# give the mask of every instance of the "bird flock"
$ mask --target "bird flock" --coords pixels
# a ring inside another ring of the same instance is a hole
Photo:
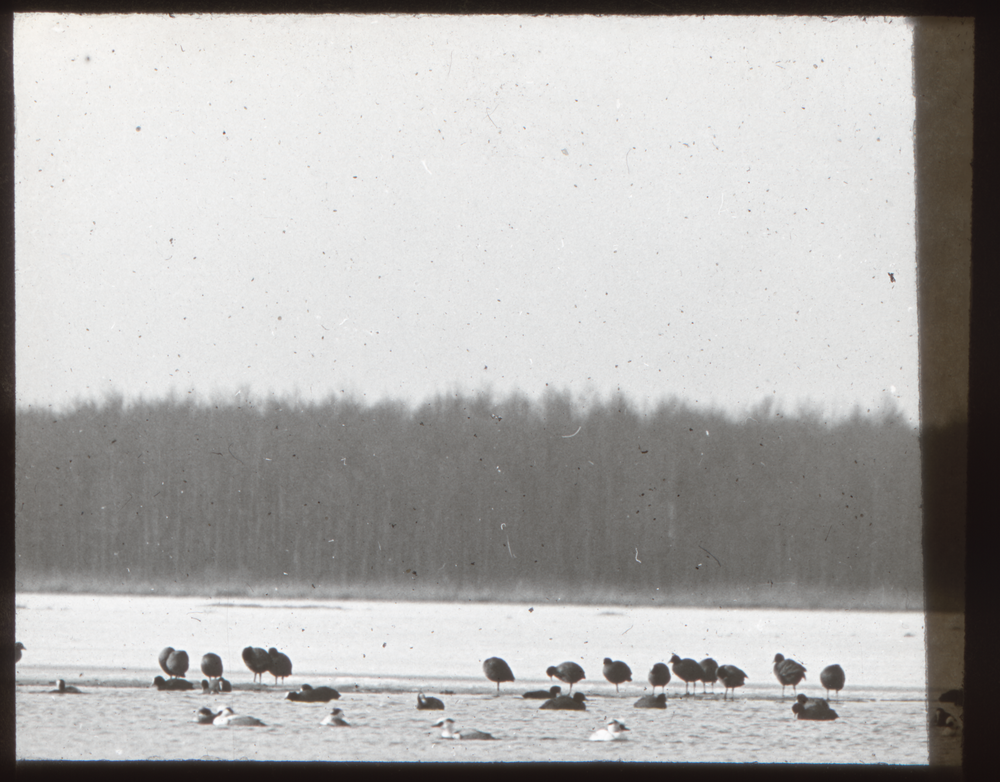
[[[712,657],[698,661],[672,654],[668,663],[654,663],[646,676],[653,694],[644,694],[632,705],[636,708],[667,709],[666,687],[674,676],[685,684],[685,697],[691,695],[691,686],[701,682],[703,695],[707,686],[721,682],[724,688],[723,699],[727,700],[749,678],[743,670],[732,664],[719,665]],[[806,679],[806,666],[779,653],[773,659],[773,672],[785,696],[785,689],[791,686],[796,697],[790,711],[798,720],[833,721],[839,716],[824,698],[811,698],[797,692],[797,686]],[[559,685],[523,693],[522,699],[543,701],[539,709],[586,711],[587,698],[583,692],[573,692],[573,686],[586,678],[584,669],[576,662],[569,661],[546,668],[546,676],[569,685],[569,694],[563,694]],[[276,649],[247,646],[242,652],[243,662],[253,674],[253,681],[263,683],[264,674],[273,676],[275,685],[293,674],[290,657]],[[159,691],[192,691],[196,686],[185,677],[191,664],[187,652],[167,646],[158,654],[158,664],[168,678],[157,675],[152,683]],[[224,676],[223,660],[210,651],[202,656],[199,669],[206,678],[200,681],[202,694],[231,693],[232,685]],[[219,726],[265,726],[262,721],[252,716],[238,715],[227,705],[217,712],[205,706],[196,712],[194,722]],[[298,691],[288,691],[286,699],[293,702],[328,703],[341,697],[333,687],[302,684]],[[481,664],[486,678],[495,685],[499,697],[501,684],[516,681],[506,660],[492,656]],[[472,729],[456,730],[454,720],[446,717],[432,724],[445,739],[490,740],[496,738],[487,732]],[[620,694],[620,686],[632,681],[632,671],[625,662],[605,657],[602,663],[602,675]],[[832,690],[838,697],[846,682],[846,674],[839,664],[830,664],[822,670],[819,677],[829,699]],[[957,714],[938,707],[930,719],[932,727],[944,728],[947,734],[954,734],[963,727],[961,710]],[[594,741],[623,741],[630,729],[620,720],[612,719],[588,738]],[[445,710],[444,702],[419,692],[416,705],[417,710]],[[334,727],[349,727],[342,709],[334,708],[319,724]],[[949,690],[940,697],[939,702],[963,708],[964,690]],[[58,679],[52,695],[81,694],[81,690]],[[27,648],[18,641],[14,647],[14,661],[19,662]]]

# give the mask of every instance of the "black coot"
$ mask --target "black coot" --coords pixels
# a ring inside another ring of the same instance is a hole
[[[792,710],[800,720],[826,721],[838,719],[838,714],[830,708],[826,700],[820,698],[812,699],[808,698],[803,694],[798,694],[796,701],[792,706]]]
[[[522,697],[526,699],[533,699],[544,700],[557,697],[561,692],[561,687],[556,685],[547,690],[541,690],[525,692]]]
[[[773,669],[776,677],[782,685],[782,694],[784,697],[784,690],[786,686],[793,686],[793,692],[797,686],[805,677],[806,669],[799,663],[791,659],[787,659],[780,653],[775,655]]]
[[[836,691],[839,697],[839,691],[844,687],[846,679],[845,673],[842,667],[836,663],[828,666],[821,671],[820,678],[821,683],[827,691],[827,695],[829,698],[829,691],[832,690]]]
[[[567,695],[560,695],[541,704],[540,709],[553,710],[571,710],[586,711],[585,700],[584,694],[578,691],[571,697]]]
[[[440,699],[433,697],[425,697],[422,693],[418,693],[417,704],[417,710],[442,710],[445,708],[443,703]]]
[[[603,665],[602,672],[605,678],[616,686],[616,692],[619,692],[618,685],[627,681],[631,681],[631,671],[628,665],[621,661],[614,661],[606,657],[603,661]]]
[[[487,678],[491,681],[497,683],[497,692],[499,695],[499,687],[501,682],[513,682],[515,678],[508,664],[503,659],[496,657],[491,657],[483,662],[483,670]]]
[[[735,689],[744,685],[746,679],[748,678],[745,672],[733,665],[722,665],[717,670],[718,679],[723,683],[725,688],[724,695],[724,701],[729,690],[733,690],[735,695]]]
[[[158,659],[161,669],[171,677],[184,677],[189,667],[189,659],[186,651],[182,651],[175,650],[171,647],[166,647],[160,653]]]
[[[297,702],[328,702],[332,700],[336,700],[340,698],[340,693],[333,688],[326,686],[322,686],[314,688],[307,684],[303,684],[298,692],[292,691],[287,693],[286,699]]]
[[[21,642],[16,642],[14,649],[14,659],[15,663],[20,661],[22,657],[22,650],[26,650],[26,649]]]
[[[289,657],[272,646],[268,651],[269,660],[268,671],[275,677],[275,686],[280,677],[283,684],[285,677],[292,675],[292,663]]]
[[[223,664],[219,655],[212,653],[205,653],[201,660],[201,669],[203,674],[210,679],[217,679],[223,676]]]
[[[242,658],[247,667],[254,673],[254,682],[256,682],[258,675],[263,683],[263,675],[269,671],[270,659],[268,652],[263,648],[247,646],[242,653]]]
[[[634,704],[634,708],[647,708],[666,709],[666,697],[665,693],[661,693],[658,695],[645,695],[639,698]]]
[[[703,684],[703,694],[705,693],[705,683],[712,683],[714,693],[714,684],[718,679],[717,675],[718,663],[712,658],[704,658],[699,664],[703,670],[703,674],[701,680]]]
[[[665,663],[659,662],[652,666],[647,677],[655,692],[656,687],[664,687],[671,681],[671,674],[668,667]]]
[[[677,655],[673,654],[670,660],[674,674],[679,678],[685,681],[685,695],[690,694],[688,688],[690,683],[701,681],[705,673],[700,664],[692,658],[681,658]]]
[[[193,683],[185,679],[174,679],[164,680],[163,677],[158,675],[153,679],[153,684],[159,691],[183,691],[192,690],[194,686]]]
[[[581,666],[576,663],[571,661],[567,661],[557,666],[551,666],[546,670],[546,674],[550,677],[554,677],[565,683],[570,684],[570,693],[574,684],[585,678],[585,673]]]

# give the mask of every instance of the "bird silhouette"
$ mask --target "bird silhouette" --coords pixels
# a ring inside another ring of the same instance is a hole
[[[844,687],[846,679],[845,673],[842,667],[836,663],[828,666],[821,671],[820,676],[821,683],[826,690],[828,698],[830,690],[834,690],[839,698],[839,692]]]
[[[550,666],[545,672],[550,678],[554,677],[565,683],[570,684],[570,694],[574,684],[585,678],[585,673],[581,666],[576,663],[571,661],[567,661],[557,666]]]
[[[627,664],[621,661],[613,661],[607,657],[603,659],[602,673],[607,680],[615,685],[617,693],[619,690],[619,685],[627,681],[631,681],[631,670]]]
[[[582,693],[578,691],[571,696],[565,695],[559,695],[546,701],[540,705],[539,709],[552,710],[567,710],[586,711],[585,701],[587,697]]]
[[[688,688],[690,683],[701,681],[705,673],[704,670],[698,662],[690,658],[681,658],[677,655],[673,654],[670,659],[674,674],[679,678],[685,681],[685,695],[690,694]]]
[[[303,684],[298,691],[291,691],[287,693],[286,699],[295,702],[328,702],[332,700],[336,700],[340,698],[340,693],[333,688],[326,686],[321,686],[314,688],[307,684]]]
[[[263,674],[269,672],[270,660],[267,650],[257,647],[253,647],[247,646],[242,652],[242,658],[247,667],[254,673],[254,683],[259,675],[262,684],[263,682]]]
[[[500,687],[500,683],[515,681],[515,678],[508,664],[503,659],[496,657],[491,657],[484,661],[482,666],[487,679],[497,684],[497,693],[499,696]]]
[[[652,695],[648,694],[641,697],[633,704],[635,708],[648,708],[665,709],[667,699],[665,693],[661,693],[658,695]]]
[[[184,677],[189,667],[189,659],[186,651],[182,651],[175,650],[171,647],[166,647],[160,653],[158,659],[160,666],[169,677]]]
[[[417,700],[417,710],[442,710],[445,708],[443,703],[440,699],[433,697],[425,697],[422,693],[418,693]]]
[[[292,663],[289,657],[283,653],[279,652],[275,647],[270,647],[268,651],[269,660],[268,671],[275,677],[275,686],[280,677],[283,683],[285,678],[291,675],[292,671]]]
[[[561,692],[561,686],[555,685],[548,690],[539,690],[526,692],[521,696],[525,699],[531,699],[544,700],[557,697]]]
[[[837,712],[831,709],[826,700],[819,698],[811,699],[803,694],[798,694],[796,701],[792,706],[792,710],[800,720],[826,721],[834,720],[838,718]]]
[[[725,688],[724,695],[724,701],[729,690],[733,690],[735,695],[735,689],[744,685],[746,679],[748,678],[745,672],[733,665],[722,665],[717,670],[717,675],[719,679],[723,683]]]
[[[773,670],[777,679],[782,685],[782,697],[784,697],[784,690],[786,686],[793,686],[793,691],[795,691],[796,686],[805,678],[806,668],[797,662],[791,659],[787,659],[780,653],[775,655]]]
[[[671,674],[667,665],[661,661],[652,666],[647,678],[653,688],[654,692],[656,687],[663,687],[665,693],[665,686],[671,681]]]

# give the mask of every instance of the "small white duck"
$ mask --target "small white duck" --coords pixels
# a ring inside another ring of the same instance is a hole
[[[350,723],[346,722],[343,718],[344,713],[342,709],[338,708],[334,708],[329,715],[328,715],[322,720],[320,724],[336,727],[350,726]]]
[[[605,727],[594,732],[589,738],[590,741],[618,741],[627,740],[627,736],[624,735],[624,731],[631,730],[618,720],[611,720]]]

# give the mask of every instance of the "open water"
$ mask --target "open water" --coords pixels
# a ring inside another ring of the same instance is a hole
[[[16,595],[16,638],[28,648],[16,668],[16,754],[19,759],[169,759],[385,761],[629,761],[925,764],[929,761],[923,613],[448,603],[218,599],[32,594]],[[651,691],[645,675],[653,664],[674,654],[738,665],[750,676],[734,700],[724,701],[720,684],[688,697],[676,676],[667,687],[667,710],[634,709],[634,700]],[[784,696],[770,668],[776,652],[804,663],[809,673],[798,691],[825,698],[818,674],[828,664],[839,663],[847,673],[846,688],[830,702],[841,718],[817,723],[793,719],[791,687]],[[187,651],[192,661],[187,678],[200,682],[199,660],[206,651],[220,654],[235,692],[224,694],[158,692],[150,683],[160,672],[156,656],[166,645]],[[539,711],[540,702],[521,699],[522,691],[552,686],[544,669],[569,659],[583,666],[588,677],[573,688],[588,696],[588,712]],[[284,684],[255,684],[240,655],[245,646],[277,647],[291,657],[295,670]],[[197,708],[225,706],[265,721],[266,728],[223,727],[193,723]],[[294,703],[284,696],[303,683],[334,686],[343,696],[330,704]],[[497,741],[445,740],[431,724],[445,715],[458,727],[492,732]],[[482,661],[492,655],[506,659],[518,679],[497,689],[482,675]],[[617,692],[600,673],[604,656],[629,663],[634,677]],[[612,717],[630,727],[628,742],[588,742],[588,736]],[[445,712],[416,711],[417,691],[443,699]],[[319,724],[334,705],[344,710],[350,728],[330,728]],[[83,690],[81,695],[51,695],[57,677]]]

